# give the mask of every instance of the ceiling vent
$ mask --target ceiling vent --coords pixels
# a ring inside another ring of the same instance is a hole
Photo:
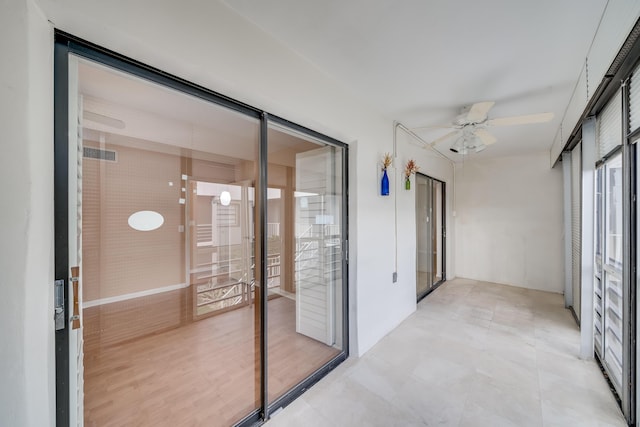
[[[83,157],[105,161],[116,162],[117,160],[117,152],[110,150],[105,150],[96,148],[88,147],[83,147]]]

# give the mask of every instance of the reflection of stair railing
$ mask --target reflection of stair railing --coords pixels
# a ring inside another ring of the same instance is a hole
[[[267,288],[274,288],[280,286],[281,262],[281,257],[279,253],[268,255],[267,260]]]
[[[339,224],[326,224],[328,225],[324,225],[324,235],[327,236],[339,236],[341,231],[341,228]]]
[[[253,274],[252,269],[248,271],[247,266],[253,264],[253,255],[249,259],[243,258],[244,250],[240,244],[234,245],[214,246],[212,242],[207,240],[206,224],[197,235],[198,245],[192,259],[191,282],[194,286],[195,308],[195,316],[200,316],[235,308],[248,304],[252,296]]]
[[[253,254],[253,244],[245,250],[239,245],[215,246],[212,237],[210,224],[200,224],[197,229],[197,248],[191,273],[195,287],[197,314],[201,315],[240,307],[253,302],[255,290],[255,268],[254,255],[244,260],[243,253]],[[320,283],[340,269],[340,256],[335,254],[341,250],[340,226],[331,224],[298,224],[296,226],[297,235],[295,240],[294,261],[295,277]],[[280,285],[282,260],[278,240],[280,229],[280,223],[269,223],[267,230],[270,237],[276,240],[270,248],[274,251],[266,256],[266,281],[267,289],[277,289]]]
[[[314,260],[317,256],[318,252],[318,240],[313,238],[313,225],[309,225],[307,228],[296,234],[296,246],[294,260],[296,279],[298,278],[299,272],[304,271],[309,272],[312,268],[316,267]],[[296,231],[303,225],[301,224],[296,224]]]
[[[233,291],[234,291],[233,287],[230,287],[227,291],[223,293],[221,297],[218,299],[222,300],[227,299],[231,293]],[[235,303],[241,302],[240,301],[242,297],[240,296],[238,296],[238,298]]]
[[[312,253],[310,256],[309,251],[317,251],[317,241],[313,240],[308,240],[301,243],[299,238],[296,247],[296,254],[294,259],[296,263],[302,260],[313,258]]]
[[[341,228],[339,224],[315,224],[307,227],[296,239],[295,265],[296,279],[300,279],[302,275],[307,280],[317,280],[322,283],[329,276],[333,276],[339,271],[341,263],[341,258],[340,254],[341,250]]]

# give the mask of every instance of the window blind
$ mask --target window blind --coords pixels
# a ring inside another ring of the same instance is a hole
[[[597,151],[598,159],[601,159],[614,149],[622,144],[622,112],[621,93],[620,91],[614,96],[597,116]]]
[[[630,82],[629,89],[629,117],[630,131],[633,131],[640,127],[640,66],[633,72]]]

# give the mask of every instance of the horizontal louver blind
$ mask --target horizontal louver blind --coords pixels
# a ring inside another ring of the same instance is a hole
[[[629,118],[630,130],[633,131],[640,127],[640,66],[633,73],[629,87],[629,98],[630,102],[629,109]]]
[[[573,299],[572,306],[577,317],[580,318],[581,274],[581,183],[582,174],[581,171],[581,142],[573,150],[571,156],[571,191],[572,239],[572,279]]]
[[[622,116],[621,93],[619,90],[616,95],[609,102],[597,117],[597,122],[598,132],[597,136],[598,154],[598,159],[602,159],[606,155],[618,146],[622,145]]]

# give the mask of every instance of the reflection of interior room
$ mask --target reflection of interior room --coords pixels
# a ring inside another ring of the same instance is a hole
[[[256,266],[260,264],[255,228],[258,122],[218,107],[126,78],[97,67],[81,65],[80,86],[84,101],[82,183],[82,214],[85,424],[175,421],[182,423],[189,419],[182,410],[193,413],[193,421],[227,425],[238,421],[260,405],[259,305]],[[340,203],[341,198],[340,167],[335,165],[336,151],[275,128],[269,131],[269,182],[267,207],[266,254],[268,306],[269,399],[275,400],[340,353],[342,344],[340,287],[341,276]]]
[[[423,298],[445,280],[443,252],[443,213],[444,183],[422,174],[416,174],[416,245],[417,249],[416,294],[418,300]]]

